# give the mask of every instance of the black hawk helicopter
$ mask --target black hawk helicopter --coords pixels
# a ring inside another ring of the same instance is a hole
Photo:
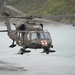
[[[17,43],[17,45],[22,47],[18,53],[19,54],[24,55],[22,54],[32,52],[29,50],[25,50],[28,48],[39,49],[43,49],[43,53],[49,54],[50,52],[54,52],[56,51],[49,49],[52,48],[53,48],[51,35],[50,34],[48,31],[43,30],[43,24],[42,23],[38,24],[35,22],[35,18],[43,18],[41,17],[34,16],[30,16],[26,14],[25,14],[17,9],[11,6],[6,6],[5,4],[4,8],[5,7],[2,13],[2,15],[5,19],[6,20],[5,24],[7,28],[7,30],[1,30],[0,32],[7,32],[8,35],[10,39],[14,40],[13,41],[12,45],[8,46],[12,48],[16,46]],[[26,20],[25,22],[19,24],[13,23],[14,27],[15,25],[16,30],[13,30],[11,29],[10,18],[18,18]],[[9,9],[19,13],[23,15],[21,18],[21,16],[19,17],[20,16],[16,17],[9,16],[11,15],[7,9]],[[16,41],[16,44],[13,43]]]
[[[43,53],[49,54],[50,52],[54,52],[56,51],[50,49],[53,48],[51,35],[50,34],[49,32],[44,30],[43,28],[43,24],[42,23],[38,24],[35,22],[35,18],[37,20],[44,20],[42,18],[52,19],[65,18],[71,17],[75,17],[75,14],[69,14],[63,15],[59,15],[45,16],[40,17],[36,16],[30,16],[26,14],[11,6],[6,5],[3,7],[5,7],[2,13],[3,16],[6,20],[5,25],[7,26],[7,30],[4,30],[0,31],[1,32],[7,32],[9,37],[11,37],[9,38],[13,40],[12,46],[11,44],[9,47],[13,47],[12,48],[16,46],[14,43],[16,40],[16,44],[22,47],[19,52],[19,54],[21,54],[22,56],[22,54],[30,52],[31,51],[25,49],[29,48],[38,49],[43,49]],[[16,18],[23,19],[26,21],[18,24],[13,22],[14,27],[15,25],[16,30],[12,30],[11,27],[10,20],[9,22],[10,18]],[[7,9],[9,9],[21,14],[23,16],[17,16],[15,17],[9,15],[11,15]]]

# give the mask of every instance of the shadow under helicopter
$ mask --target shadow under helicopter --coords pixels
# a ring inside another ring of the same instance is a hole
[[[27,71],[27,69],[24,69],[24,67],[15,66],[14,64],[11,64],[0,60],[0,71]]]

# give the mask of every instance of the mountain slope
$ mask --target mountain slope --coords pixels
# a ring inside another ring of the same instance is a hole
[[[7,3],[8,4],[16,7],[22,10],[22,11],[26,11],[28,13],[35,13],[36,12],[37,14],[45,14],[43,15],[52,14],[66,14],[64,13],[68,14],[66,13],[70,14],[71,13],[75,13],[75,0],[8,0]],[[2,5],[4,0],[0,0],[0,7]],[[40,13],[38,13],[38,12],[39,12]]]
[[[74,14],[75,12],[75,0],[8,0],[7,3],[8,4],[13,6],[17,8],[26,13],[28,13],[34,15],[49,15],[53,14],[51,15],[62,14]],[[2,6],[4,0],[0,0],[0,6]]]

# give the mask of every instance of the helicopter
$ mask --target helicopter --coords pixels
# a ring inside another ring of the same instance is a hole
[[[42,23],[38,24],[37,24],[35,20],[40,21],[38,20],[42,21],[40,20],[44,21],[43,17],[44,18],[51,19],[56,19],[61,18],[59,19],[64,18],[75,17],[75,14],[71,14],[59,15],[43,16],[42,17],[40,16],[34,16],[26,14],[13,7],[8,5],[4,5],[5,8],[4,9],[2,13],[3,19],[4,17],[6,21],[5,24],[7,26],[7,30],[1,30],[0,32],[7,32],[10,39],[14,40],[13,41],[11,45],[9,47],[13,48],[17,45],[22,47],[18,53],[19,54],[24,55],[22,54],[31,52],[30,50],[26,50],[27,48],[38,49],[43,49],[42,53],[50,54],[48,53],[53,52],[55,52],[55,50],[51,50],[51,48],[53,48],[51,35],[50,34],[49,32],[44,30],[43,28],[43,24]],[[15,25],[16,30],[12,30],[11,28],[10,19],[13,18],[24,19],[25,21],[21,23],[21,21],[19,24],[15,22],[13,22],[14,27]],[[9,9],[14,11],[22,15],[23,16],[17,16],[13,17],[15,16],[9,16],[11,15],[9,11],[5,10],[8,9]],[[16,41],[16,44],[13,43]]]
[[[13,42],[12,43],[9,47],[13,48],[17,45],[22,47],[18,53],[19,54],[24,55],[22,54],[32,52],[30,50],[26,50],[27,48],[38,49],[43,49],[42,53],[50,54],[48,53],[53,52],[55,52],[55,50],[51,50],[51,48],[53,48],[51,35],[50,34],[49,32],[44,30],[43,28],[43,24],[42,23],[38,24],[32,19],[38,18],[42,18],[40,17],[34,16],[30,16],[26,14],[25,14],[17,9],[11,6],[5,6],[5,8],[2,13],[2,15],[5,19],[6,20],[5,24],[7,28],[7,30],[1,30],[0,32],[7,32],[7,36],[8,35],[10,39],[12,39]],[[16,30],[13,30],[11,29],[10,18],[18,18],[26,20],[25,22],[19,24],[13,23],[14,27],[15,25]],[[7,8],[14,11],[19,13],[23,15],[23,17],[20,16],[19,18],[19,16],[17,17],[10,16],[10,15],[9,11],[6,10]],[[16,44],[14,43],[16,40]]]

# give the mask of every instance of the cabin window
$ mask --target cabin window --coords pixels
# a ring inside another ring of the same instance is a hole
[[[23,38],[22,37],[22,33],[17,33],[18,40],[19,39]]]

